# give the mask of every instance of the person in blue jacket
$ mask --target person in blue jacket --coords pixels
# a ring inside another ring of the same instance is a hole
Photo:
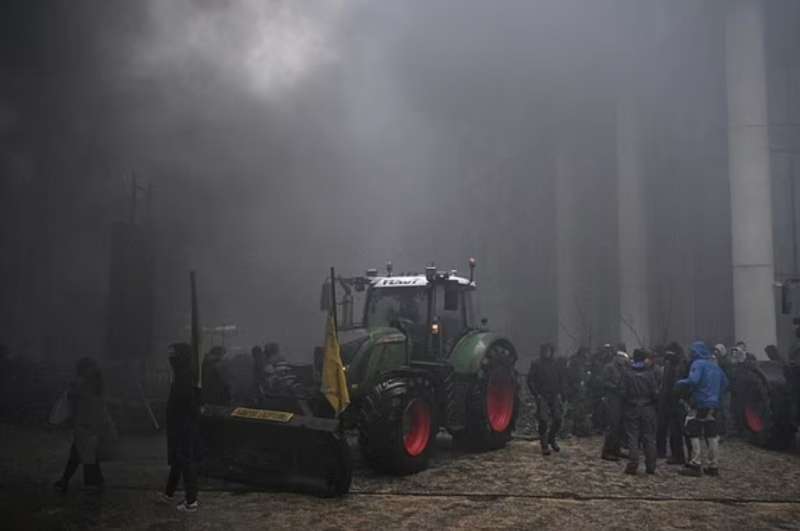
[[[686,417],[685,432],[691,443],[691,457],[687,468],[679,472],[683,475],[698,477],[702,476],[705,468],[705,473],[711,476],[719,476],[719,427],[718,423],[721,399],[728,386],[727,377],[715,361],[707,346],[701,341],[695,341],[690,348],[692,358],[688,377],[677,381],[675,385],[675,390],[688,390],[690,410]],[[701,437],[705,440],[708,454],[704,463],[701,450]]]

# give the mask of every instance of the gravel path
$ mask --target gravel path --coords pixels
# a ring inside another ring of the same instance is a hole
[[[723,444],[722,478],[687,478],[677,475],[677,468],[660,465],[656,475],[632,477],[622,474],[623,464],[597,460],[600,438],[571,439],[562,443],[563,451],[548,458],[541,457],[534,442],[516,439],[504,450],[474,455],[453,450],[447,436],[440,436],[430,469],[414,476],[394,478],[374,474],[357,459],[351,495],[334,501],[295,494],[253,491],[236,484],[217,481],[204,481],[199,514],[181,515],[172,508],[154,504],[154,493],[165,479],[164,442],[160,436],[124,440],[122,460],[103,466],[109,488],[99,497],[80,492],[78,480],[65,498],[51,493],[49,483],[59,473],[69,445],[68,433],[0,425],[4,437],[0,438],[0,514],[11,529],[279,529],[359,529],[516,528],[587,529],[599,528],[638,529],[656,528],[673,529],[800,529],[800,455],[768,452],[735,440]]]

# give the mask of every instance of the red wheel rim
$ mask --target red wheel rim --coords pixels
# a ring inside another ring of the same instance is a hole
[[[764,421],[762,417],[755,409],[751,404],[747,404],[744,411],[746,424],[750,430],[755,433],[759,433],[763,431],[765,426]]]
[[[425,401],[418,399],[413,399],[405,409],[403,417],[403,439],[405,451],[412,457],[418,456],[424,452],[428,445],[431,433],[431,410],[429,405]]]
[[[487,414],[490,426],[494,432],[502,432],[506,430],[510,424],[512,419],[514,406],[514,384],[513,380],[506,370],[498,369],[491,373],[487,385]]]

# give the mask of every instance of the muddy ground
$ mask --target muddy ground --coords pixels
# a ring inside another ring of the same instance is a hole
[[[377,475],[365,468],[356,455],[356,469],[351,494],[342,499],[323,499],[297,494],[257,491],[236,484],[212,480],[202,481],[201,510],[188,516],[154,502],[154,495],[166,476],[163,435],[124,438],[119,460],[104,464],[107,490],[100,496],[81,492],[79,473],[66,497],[51,492],[50,483],[59,475],[69,448],[69,433],[41,428],[0,425],[0,512],[4,529],[287,529],[541,528],[564,529],[615,528],[621,529],[670,528],[715,529],[800,529],[800,455],[768,452],[735,440],[724,443],[721,478],[687,478],[677,475],[677,468],[660,464],[656,476],[623,476],[623,464],[598,460],[599,437],[569,439],[562,444],[563,452],[544,459],[533,441],[516,439],[504,450],[482,454],[468,454],[453,449],[447,436],[440,436],[431,468],[412,477],[394,478]]]

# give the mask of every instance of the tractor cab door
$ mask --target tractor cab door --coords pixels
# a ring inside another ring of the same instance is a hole
[[[465,334],[471,327],[469,320],[471,316],[469,293],[468,289],[454,281],[449,281],[436,286],[434,301],[434,322],[438,322],[439,326],[438,334],[440,348],[433,350],[439,350],[439,357],[447,357],[453,349],[459,338]]]

